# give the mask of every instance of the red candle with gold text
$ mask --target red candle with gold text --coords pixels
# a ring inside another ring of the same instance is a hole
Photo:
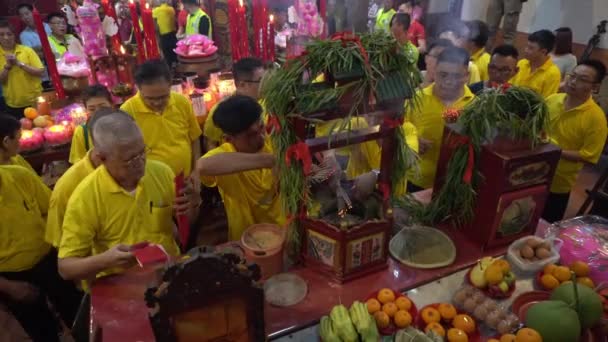
[[[151,10],[148,3],[146,3],[145,8],[142,14],[142,20],[144,24],[144,37],[146,41],[146,47],[147,55],[148,59],[157,59],[161,57],[159,52],[154,21]]]
[[[146,54],[144,44],[142,37],[137,13],[135,4],[133,0],[129,0],[129,7],[133,28],[133,34],[135,35],[137,47],[137,56],[138,64],[142,64],[146,58]]]
[[[65,90],[64,90],[60,75],[59,75],[56,64],[55,56],[50,46],[46,32],[40,14],[36,8],[34,8],[33,15],[34,22],[40,39],[44,57],[47,63],[47,69],[53,85],[56,91],[58,98],[62,99],[66,98]]]
[[[322,38],[325,38],[327,35],[327,24],[326,26],[327,18],[327,5],[326,0],[319,0],[319,12],[322,19],[323,29],[322,34]]]
[[[114,6],[108,2],[110,1],[108,0],[102,0],[101,3],[102,6],[106,15],[112,18],[116,24],[117,26],[118,24],[117,17],[115,11]],[[118,31],[111,38],[112,51],[117,51],[120,49],[121,45],[120,35],[119,35]]]
[[[237,0],[227,0],[228,10],[229,22],[230,38],[232,55],[233,63],[234,63],[241,59],[240,53],[239,36],[239,28],[238,9]]]
[[[133,78],[131,65],[133,56],[126,54],[124,47],[120,46],[120,52],[116,56],[116,65],[118,80],[119,82],[124,84],[133,85]]]

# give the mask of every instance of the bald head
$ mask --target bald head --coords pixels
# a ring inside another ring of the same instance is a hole
[[[142,134],[139,128],[131,116],[124,112],[120,111],[114,111],[111,113],[106,112],[101,116],[95,120],[92,131],[93,142],[96,149],[103,153],[111,153],[116,150],[143,140]]]

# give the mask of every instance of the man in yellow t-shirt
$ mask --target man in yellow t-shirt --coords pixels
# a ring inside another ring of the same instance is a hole
[[[103,117],[108,116],[124,115],[128,120],[133,120],[128,114],[116,111],[110,108],[102,108],[90,119],[87,125],[91,140],[91,149],[85,153],[84,157],[77,162],[62,175],[54,186],[50,201],[50,206],[46,226],[45,239],[48,243],[57,248],[59,247],[61,240],[63,221],[69,200],[72,194],[78,185],[102,163],[99,156],[92,143],[93,130],[97,121]]]
[[[108,272],[115,272],[133,265],[135,260],[132,251],[132,245],[145,242],[161,245],[169,255],[179,255],[179,249],[174,238],[173,212],[194,216],[198,208],[189,201],[177,204],[175,196],[174,174],[170,168],[161,162],[146,159],[147,148],[144,142],[141,131],[133,121],[125,115],[110,115],[101,118],[96,122],[93,133],[95,149],[102,164],[78,185],[69,199],[63,222],[62,233],[59,249],[59,271],[65,279],[86,280]]]
[[[243,58],[235,63],[232,68],[236,89],[236,94],[248,96],[255,99],[259,102],[263,109],[262,117],[265,123],[267,121],[267,117],[263,102],[260,98],[260,84],[265,74],[264,65],[262,61],[256,58]],[[217,104],[211,110],[205,122],[203,133],[206,139],[207,150],[210,150],[220,145],[223,141],[223,132],[214,124],[213,119],[214,114]]]
[[[285,224],[285,217],[280,204],[276,177],[272,171],[275,161],[270,142],[266,137],[264,124],[261,118],[262,108],[255,100],[250,97],[242,95],[235,95],[224,100],[218,105],[213,119],[215,124],[224,132],[225,143],[205,154],[197,163],[197,170],[204,185],[209,187],[218,186],[227,214],[230,240],[239,240],[244,230],[253,224],[260,223],[268,223],[281,225]]]
[[[45,219],[49,204],[50,191],[35,174],[22,167],[13,165],[0,165],[0,244],[0,298],[34,341],[58,341],[58,324],[47,303],[47,298],[52,302],[53,306],[60,314],[66,325],[72,326],[82,296],[72,283],[61,279],[57,271],[57,255],[44,240]]]
[[[175,9],[167,3],[167,0],[160,0],[160,5],[154,8],[152,12],[153,17],[155,20],[160,37],[160,44],[162,48],[163,55],[168,64],[172,65],[177,62],[177,57],[174,51],[177,43],[176,30],[177,32],[176,21],[176,16]]]
[[[16,44],[16,40],[14,30],[7,21],[0,20],[0,81],[7,108],[7,112],[18,119],[22,118],[24,109],[35,104],[37,97],[41,95],[42,91],[41,80],[44,73],[44,68],[40,59],[34,50],[24,45]]]
[[[468,27],[464,22],[460,21],[454,21],[449,24],[441,29],[438,37],[441,39],[445,39],[450,41],[454,46],[462,48],[466,50],[468,49],[468,41],[471,33]],[[480,72],[476,64],[471,61],[468,64],[469,78],[467,84],[473,84],[481,81],[481,77]]]
[[[469,60],[469,53],[460,48],[451,47],[443,50],[437,59],[435,75],[435,83],[419,91],[418,95],[419,107],[410,107],[406,114],[406,120],[415,126],[419,138],[420,172],[419,176],[412,172],[408,173],[408,192],[413,192],[433,187],[445,124],[443,115],[447,109],[461,109],[475,97],[466,85],[469,77],[467,67]]]
[[[21,125],[19,121],[13,117],[5,114],[0,114],[0,165],[19,165],[29,170],[35,174],[37,174],[30,164],[21,156],[18,154],[19,148],[19,142],[21,135]]]
[[[201,155],[199,138],[202,132],[193,111],[190,101],[182,95],[171,91],[171,73],[169,67],[164,61],[155,61],[148,61],[139,66],[135,74],[135,81],[139,90],[137,94],[128,100],[121,106],[121,110],[125,111],[133,117],[143,133],[145,144],[150,148],[149,159],[161,161],[171,167],[174,173],[178,175],[183,172],[185,176],[189,176],[193,164]]]
[[[595,164],[599,159],[606,142],[608,132],[606,116],[603,111],[592,98],[592,93],[598,91],[601,83],[606,74],[606,68],[603,63],[597,60],[588,60],[580,63],[572,72],[567,75],[565,85],[565,94],[556,94],[551,96],[546,100],[550,113],[549,135],[551,142],[562,148],[562,154],[551,187],[550,194],[543,213],[543,218],[551,223],[562,219],[567,208],[571,190],[575,183],[578,174],[585,163]]]
[[[553,62],[549,54],[552,51],[555,44],[555,36],[550,30],[540,30],[529,35],[527,44],[524,51],[525,59],[520,60],[518,64],[519,72],[511,81],[512,85],[527,87],[533,90],[545,98],[558,92],[561,80],[561,73],[559,69]]]
[[[478,68],[481,81],[486,81],[489,79],[488,70],[488,66],[490,62],[491,56],[485,49],[489,36],[489,30],[487,24],[478,20],[466,22],[469,32],[468,40],[466,44],[466,48],[471,55],[471,60]]]

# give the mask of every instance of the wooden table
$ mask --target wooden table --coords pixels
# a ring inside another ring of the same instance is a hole
[[[22,154],[22,155],[39,175],[41,173],[44,165],[54,161],[68,161],[70,152],[70,144],[59,147],[53,148],[46,146],[41,150],[36,152]]]
[[[481,257],[489,255],[495,256],[504,254],[507,246],[482,252],[464,237],[453,231],[447,231],[457,247],[457,257],[453,264],[444,268],[429,270],[414,269],[403,265],[391,258],[388,269],[342,284],[334,283],[324,276],[304,266],[290,271],[307,281],[309,289],[307,297],[297,305],[286,308],[274,307],[266,303],[264,309],[267,335],[271,340],[315,324],[321,316],[327,314],[331,308],[339,302],[346,303],[366,298],[373,290],[386,287],[402,291],[411,289],[471,266]],[[98,280],[92,288],[91,321],[103,328],[103,341],[155,341],[148,319],[148,312],[144,300],[144,291],[153,281],[156,275],[154,269],[136,269],[123,274]],[[540,221],[536,234],[542,235],[548,226],[546,222]]]

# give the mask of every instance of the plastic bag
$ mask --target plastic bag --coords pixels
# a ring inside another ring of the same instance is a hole
[[[174,50],[179,56],[186,57],[204,57],[209,56],[213,54],[219,49],[215,46],[213,41],[207,37],[203,35],[198,34],[194,34],[186,37],[178,42]]]
[[[608,220],[598,216],[583,216],[555,223],[547,229],[546,237],[559,238],[564,242],[560,252],[562,264],[569,265],[575,261],[582,261],[587,263],[590,267],[591,271],[589,277],[597,284],[604,283],[608,283]]]
[[[81,35],[85,54],[94,57],[109,56],[102,24],[97,11],[98,5],[94,4],[91,0],[85,0],[82,6],[78,7],[77,11],[77,15],[79,19],[80,35]]]

